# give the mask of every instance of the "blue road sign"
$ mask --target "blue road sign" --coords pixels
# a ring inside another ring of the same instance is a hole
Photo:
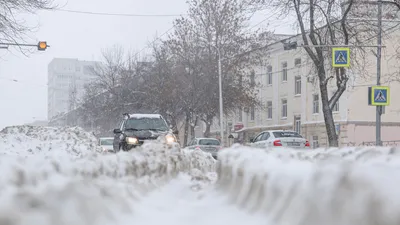
[[[389,87],[381,86],[374,86],[369,88],[369,104],[373,106],[388,106],[390,103],[390,89]]]
[[[332,48],[332,67],[350,67],[350,49],[348,48]]]

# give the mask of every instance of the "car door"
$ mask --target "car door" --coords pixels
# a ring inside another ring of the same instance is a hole
[[[113,147],[114,151],[118,151],[120,146],[120,138],[121,134],[119,133],[120,134],[116,134],[114,133]],[[119,124],[118,129],[120,129],[122,132],[123,128],[123,127],[125,120],[122,120]]]
[[[257,147],[261,144],[258,142],[260,142],[264,132],[263,132],[259,134],[255,137],[251,146],[256,147]]]
[[[267,148],[268,146],[269,141],[268,139],[270,138],[270,134],[269,132],[265,132],[261,135],[263,136],[261,137],[259,142],[258,143],[258,147],[263,148]]]

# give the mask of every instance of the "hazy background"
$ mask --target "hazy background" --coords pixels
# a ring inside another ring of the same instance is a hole
[[[30,24],[39,26],[35,32],[31,34],[31,42],[35,44],[40,40],[47,41],[51,47],[44,52],[36,52],[27,57],[14,49],[0,49],[0,129],[6,126],[22,124],[47,119],[47,65],[54,58],[77,58],[81,60],[101,60],[100,51],[115,44],[120,45],[127,49],[132,49],[144,56],[148,51],[146,47],[148,43],[172,28],[172,21],[177,17],[145,17],[96,15],[88,13],[75,13],[56,10],[57,11],[40,11],[34,16],[27,16],[21,15],[20,18]],[[122,14],[175,14],[185,14],[187,7],[185,0],[82,0],[56,1],[63,9],[88,12]],[[295,34],[289,18],[281,21],[276,19],[276,13],[265,10],[254,16],[251,25],[252,29],[266,29],[285,34]]]

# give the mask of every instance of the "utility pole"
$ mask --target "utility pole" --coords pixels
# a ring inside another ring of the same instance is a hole
[[[382,40],[382,0],[378,0],[378,15],[377,13],[378,19],[378,27],[377,48],[377,86],[380,86],[381,84],[380,80],[381,76],[381,60]],[[381,120],[382,106],[376,106],[376,146],[382,146],[381,137]]]

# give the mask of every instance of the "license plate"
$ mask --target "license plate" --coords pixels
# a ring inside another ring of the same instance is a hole
[[[288,146],[300,146],[300,143],[296,142],[288,142]]]

